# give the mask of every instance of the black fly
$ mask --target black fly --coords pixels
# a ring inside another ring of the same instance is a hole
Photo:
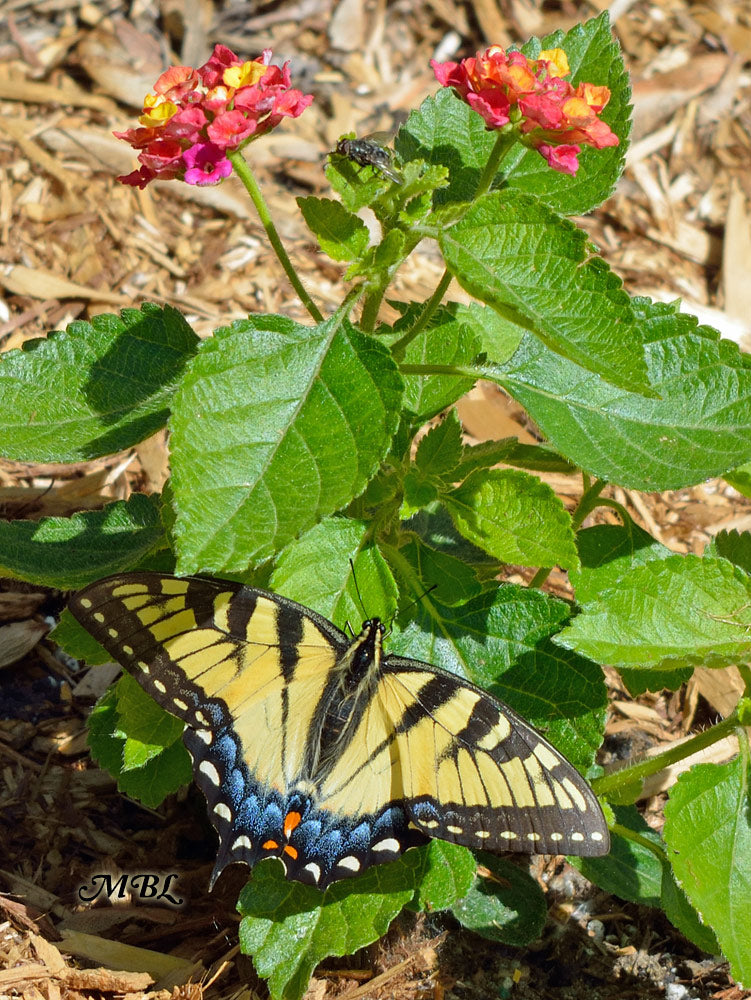
[[[374,140],[370,139],[356,139],[342,138],[336,143],[335,152],[362,166],[371,166],[377,169],[395,183],[402,183],[402,179],[393,166],[391,151]]]

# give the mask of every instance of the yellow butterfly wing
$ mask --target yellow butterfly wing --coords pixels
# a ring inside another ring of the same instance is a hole
[[[366,813],[380,802],[402,803],[412,829],[421,833],[476,848],[503,851],[597,856],[609,852],[609,830],[595,795],[575,768],[540,734],[512,710],[482,690],[430,664],[387,655],[375,693],[357,731],[320,790],[330,809],[343,809],[355,799]]]
[[[286,598],[232,582],[173,577],[155,573],[131,573],[101,580],[72,597],[70,611],[166,710],[186,722],[184,740],[220,840],[212,884],[227,864],[275,856],[282,861],[288,877],[321,886],[389,860],[431,836],[486,849],[597,855],[608,850],[608,830],[595,796],[573,767],[535,729],[485,692],[429,664],[381,654],[382,623],[367,621],[353,640],[320,615]]]

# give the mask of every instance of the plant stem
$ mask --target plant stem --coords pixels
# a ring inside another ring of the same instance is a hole
[[[498,171],[498,166],[501,160],[508,150],[517,140],[517,130],[512,126],[506,126],[498,132],[496,141],[479,181],[474,198],[478,198],[488,191]]]
[[[424,330],[440,304],[452,278],[452,274],[445,270],[434,293],[425,305],[422,312],[413,327],[409,330],[397,341],[391,347],[393,357],[397,360],[402,357],[408,344]],[[501,159],[516,140],[516,130],[500,131],[479,181],[475,199],[487,192],[496,176]]]
[[[595,779],[591,783],[596,794],[607,794],[619,788],[641,781],[650,776],[679,761],[683,760],[699,751],[708,747],[736,731],[738,724],[738,715],[734,712],[728,718],[686,741],[637,764],[625,767]]]
[[[572,523],[575,531],[579,528],[587,516],[598,506],[597,502],[600,494],[606,485],[605,480],[596,480],[590,486],[588,477],[584,480],[585,485],[585,489],[572,516]]]
[[[408,344],[425,329],[440,303],[450,283],[452,276],[449,271],[445,270],[434,292],[424,307],[414,326],[392,345],[392,356],[397,360],[402,357]]]
[[[744,695],[747,697],[751,697],[751,670],[747,664],[737,664],[737,668],[745,687]]]
[[[367,292],[361,316],[359,325],[362,330],[369,333],[374,330],[380,308],[386,288],[386,284],[379,284],[377,288],[371,288]]]
[[[658,857],[661,862],[667,862],[667,856],[662,847],[635,831],[616,822],[610,829],[612,833],[615,833],[649,850]]]
[[[322,322],[324,317],[302,284],[283,246],[265,201],[251,169],[239,149],[226,153],[235,172],[245,187],[255,207],[270,243],[290,282],[308,311],[316,322]]]

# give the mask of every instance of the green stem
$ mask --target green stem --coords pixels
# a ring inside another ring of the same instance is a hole
[[[488,191],[497,173],[500,161],[512,145],[517,142],[517,129],[513,126],[506,126],[498,132],[496,141],[479,181],[475,196],[475,200]]]
[[[625,527],[632,520],[627,510],[623,505],[611,498],[601,498],[599,501],[598,506],[611,508],[620,516]]]
[[[736,664],[737,668],[745,686],[744,695],[747,697],[751,697],[751,670],[747,664]]]
[[[239,149],[226,153],[235,172],[245,187],[253,203],[270,242],[290,282],[308,311],[316,322],[322,322],[324,317],[302,284],[283,246],[257,182],[247,162]]]
[[[614,823],[611,828],[611,832],[615,833],[626,839],[631,841],[651,851],[663,863],[667,862],[667,856],[662,847],[635,831],[618,823]]]
[[[734,732],[738,726],[738,718],[735,712],[728,718],[686,741],[637,764],[625,767],[595,779],[591,783],[594,791],[599,795],[605,795],[619,788],[639,782],[673,764],[685,759],[693,754],[714,744]]]
[[[413,340],[426,328],[430,320],[440,304],[452,278],[448,270],[445,270],[434,292],[424,307],[420,316],[412,328],[393,344],[391,349],[393,357],[397,360],[402,357],[407,346]]]
[[[552,570],[552,567],[540,567],[528,584],[529,589],[535,589],[541,587],[544,583]]]
[[[575,532],[579,528],[587,516],[598,506],[600,494],[606,485],[605,481],[596,480],[590,486],[588,477],[585,481],[585,489],[572,516],[572,522]]]
[[[366,294],[366,298],[364,303],[359,325],[362,330],[366,332],[371,332],[374,330],[380,308],[387,286],[384,284],[379,284],[377,288],[373,288]]]
[[[452,375],[464,378],[472,378],[477,379],[482,377],[481,374],[469,367],[452,365],[430,364],[416,364],[404,363],[399,366],[401,374],[434,375]]]

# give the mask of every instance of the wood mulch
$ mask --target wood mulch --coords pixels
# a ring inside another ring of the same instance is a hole
[[[392,129],[437,86],[427,60],[462,57],[491,42],[506,44],[575,24],[608,6],[603,0],[539,3],[493,0],[305,0],[256,4],[179,0],[145,3],[4,0],[0,15],[0,351],[69,324],[147,300],[177,305],[201,336],[250,312],[282,312],[304,321],[307,317],[280,273],[242,189],[232,180],[217,188],[154,184],[141,193],[113,180],[134,167],[133,151],[110,133],[131,126],[142,99],[168,61],[200,65],[218,40],[250,57],[271,46],[277,61],[291,60],[295,85],[317,97],[307,113],[252,147],[252,157],[277,225],[304,281],[324,312],[339,304],[342,268],[318,254],[298,215],[294,196],[329,193],[321,166],[339,135]],[[85,747],[85,718],[113,675],[71,663],[45,637],[66,596],[3,580],[0,599],[0,998],[263,998],[266,989],[237,947],[235,901],[247,871],[232,868],[210,896],[205,889],[215,850],[202,799],[194,790],[154,811],[125,799],[92,763]],[[609,202],[582,223],[631,292],[683,305],[748,350],[751,344],[751,11],[746,0],[714,5],[700,0],[616,0],[609,8],[634,82],[635,130],[626,173]],[[383,941],[349,959],[326,961],[310,983],[309,1000],[327,997],[606,1000],[618,998],[747,998],[729,977],[726,964],[697,952],[660,914],[595,892],[563,861],[533,863],[551,905],[542,942],[521,950],[496,946],[461,930],[441,915],[400,918]],[[0,511],[7,518],[66,515],[141,491],[161,490],[168,473],[164,434],[124,454],[81,465],[36,465],[0,460]],[[672,743],[693,727],[731,712],[740,690],[737,672],[699,670],[686,689],[630,698],[612,671],[609,737],[635,752]],[[720,479],[669,494],[647,495],[615,488],[612,494],[658,539],[677,552],[699,552],[720,529],[751,527],[751,504]],[[123,899],[112,905],[83,906],[76,893],[93,872],[180,871],[181,910]],[[534,435],[522,411],[494,387],[479,384],[459,406],[473,440]],[[437,257],[427,246],[396,277],[399,295],[424,299],[441,274]],[[574,478],[549,476],[548,481],[571,507],[580,487]],[[664,787],[653,785],[645,812],[658,823]],[[564,575],[548,584],[556,593],[570,594]]]

